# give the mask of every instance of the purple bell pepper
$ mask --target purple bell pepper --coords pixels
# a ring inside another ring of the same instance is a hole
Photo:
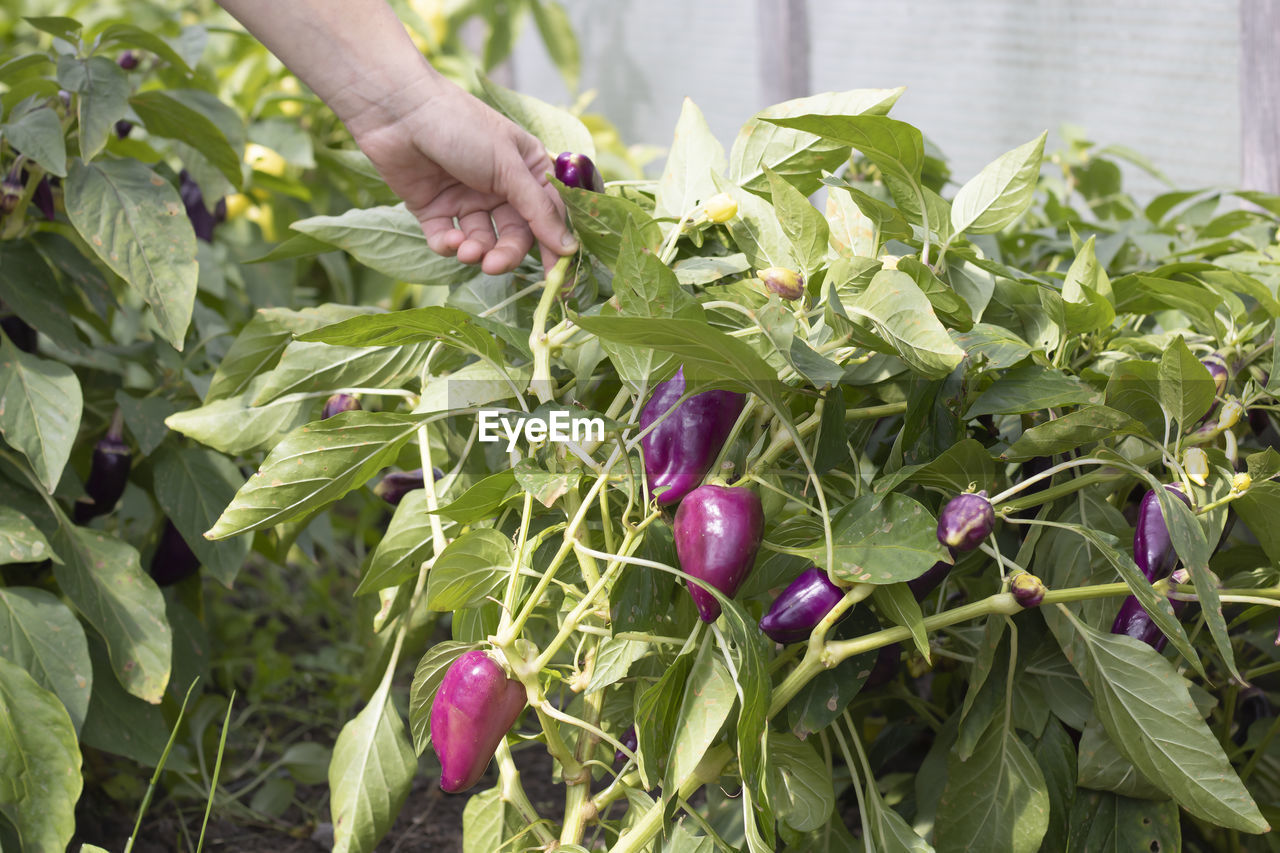
[[[712,390],[690,397],[640,441],[650,490],[660,506],[676,503],[696,487],[708,473],[746,402],[745,394],[720,390]],[[672,407],[686,390],[682,366],[672,378],[658,385],[642,411],[640,419],[641,429],[647,429]]]
[[[526,690],[518,680],[508,678],[502,667],[483,651],[473,650],[463,654],[450,665],[436,693],[430,715],[432,745],[441,763],[440,788],[447,793],[457,793],[469,789],[479,781],[503,738],[515,723],[527,702]]]
[[[679,562],[683,571],[730,597],[735,594],[752,569],[762,538],[764,523],[762,504],[757,494],[749,489],[706,485],[692,491],[681,504],[674,520],[674,541]],[[689,582],[687,586],[703,622],[713,622],[721,614],[721,604],[701,584]]]

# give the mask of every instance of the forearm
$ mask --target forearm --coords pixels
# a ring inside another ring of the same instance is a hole
[[[217,0],[228,11],[333,109],[354,134],[418,107],[445,82],[418,51],[386,0]]]

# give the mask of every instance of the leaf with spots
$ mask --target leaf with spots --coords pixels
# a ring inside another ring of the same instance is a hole
[[[93,252],[147,301],[162,337],[180,351],[192,314],[197,286],[196,239],[179,195],[172,185],[138,161],[122,159],[73,164],[65,188],[65,205],[69,219]]]
[[[922,504],[898,492],[886,496],[866,495],[849,504],[839,512],[833,522],[835,573],[844,580],[880,584],[890,584],[912,580],[925,572],[937,562],[950,560],[946,550],[937,540],[935,518]],[[803,554],[825,569],[826,555],[825,543],[817,543],[803,550]]]
[[[30,519],[16,509],[8,506],[0,505],[0,565],[16,563],[37,562],[50,559],[61,562],[42,533]]]
[[[88,708],[93,679],[92,667],[84,629],[69,608],[50,593],[36,588],[11,587],[0,589],[0,655],[26,669],[40,686],[54,693],[66,708],[76,732],[83,726]]]
[[[170,673],[172,631],[165,617],[164,599],[157,585],[142,569],[138,552],[133,547],[97,531],[70,525],[63,522],[55,536],[55,545],[66,561],[63,565],[54,564],[54,574],[59,586],[74,607],[104,639],[108,647],[112,668],[120,682],[132,694],[153,703],[161,701]]]

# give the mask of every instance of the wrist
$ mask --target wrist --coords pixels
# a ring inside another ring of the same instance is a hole
[[[420,55],[415,52],[412,62],[388,63],[353,80],[327,100],[334,112],[356,140],[390,126],[401,123],[441,95],[452,84],[444,78]]]

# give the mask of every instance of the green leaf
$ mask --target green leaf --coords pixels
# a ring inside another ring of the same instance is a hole
[[[389,698],[390,680],[386,679],[377,689],[364,709],[344,726],[337,739],[329,770],[330,806],[334,835],[333,850],[337,853],[371,853],[394,822],[408,793],[417,766],[416,755],[408,740],[403,721]]]
[[[504,88],[481,76],[480,82],[487,100],[497,109],[539,139],[546,147],[552,158],[562,152],[572,152],[586,155],[594,160],[597,155],[593,137],[587,127],[575,116],[564,110],[546,103],[534,97]]]
[[[964,353],[953,341],[937,318],[929,301],[910,276],[897,270],[882,270],[876,273],[867,289],[842,304],[847,312],[869,320],[878,335],[889,343],[900,357],[916,372],[928,377],[938,378],[949,374],[964,359]]]
[[[292,229],[349,253],[360,263],[399,281],[416,284],[454,285],[475,277],[476,271],[453,258],[442,257],[431,251],[417,219],[403,204],[362,209],[352,209],[336,216],[315,216],[290,223]]]
[[[176,404],[166,397],[150,397],[136,398],[120,388],[113,398],[122,411],[125,423],[131,435],[136,439],[141,455],[148,456],[156,450],[169,435],[169,430],[165,424],[165,419],[175,413]]]
[[[222,511],[233,500],[243,476],[235,464],[225,456],[199,448],[174,448],[161,451],[154,459],[154,488],[157,501],[205,569],[229,588],[251,551],[252,537],[243,536],[215,543],[202,536],[218,519]]]
[[[967,332],[952,332],[952,337],[974,363],[978,363],[980,356],[986,358],[986,366],[997,370],[1009,368],[1021,361],[1031,353],[1031,347],[1014,333],[1002,327],[983,323],[977,323]]]
[[[206,538],[221,539],[296,519],[334,501],[363,484],[379,470],[393,462],[400,448],[415,432],[422,422],[420,416],[395,413],[376,413],[353,411],[295,429],[276,445],[253,477],[239,489],[234,499],[211,529],[205,534]]]
[[[1171,801],[1159,802],[1129,798],[1106,792],[1079,790],[1072,804],[1069,820],[1069,833],[1065,849],[1070,853],[1110,853],[1114,851],[1182,851],[1181,822],[1182,818],[1177,805]]]
[[[826,765],[809,741],[802,741],[789,732],[773,732],[769,738],[767,785],[769,801],[778,819],[797,831],[805,832],[817,829],[826,823],[835,804],[833,781]]]
[[[1043,409],[1101,402],[1101,394],[1082,381],[1057,369],[1036,364],[1027,364],[1005,372],[974,401],[963,417],[971,419],[990,414],[1016,414],[1034,412]]]
[[[501,850],[506,822],[506,806],[502,798],[502,788],[493,788],[475,795],[469,799],[464,809],[462,822],[463,844],[463,853],[482,853]]]
[[[708,126],[702,113],[690,98],[685,97],[675,130],[675,134],[657,190],[655,212],[655,217],[679,220],[718,191],[713,175],[722,175],[727,165],[723,148]]]
[[[910,275],[928,299],[939,319],[952,328],[959,330],[967,330],[972,328],[973,322],[972,312],[966,300],[948,284],[939,279],[930,268],[913,256],[904,256],[897,261],[897,269]]]
[[[877,585],[873,591],[873,597],[878,611],[889,621],[896,625],[908,628],[916,647],[928,662],[932,662],[928,637],[923,621],[923,614],[918,602],[906,584]]]
[[[680,284],[692,286],[708,285],[724,278],[746,272],[751,266],[743,253],[735,253],[730,255],[710,257],[691,257],[676,262],[672,268]]]
[[[877,234],[878,225],[874,217],[864,211],[851,194],[828,191],[825,213],[829,229],[829,244],[832,256],[840,259],[869,258],[878,257],[880,241]],[[884,206],[899,217],[908,237],[910,233],[910,225],[896,210]],[[892,217],[886,224],[891,227],[896,221]]]
[[[440,342],[501,364],[501,348],[493,336],[465,311],[445,306],[431,306],[391,312],[359,315],[298,335],[299,342],[317,342],[347,347],[399,346],[429,342]]]
[[[864,790],[868,812],[867,817],[871,839],[876,845],[876,850],[886,853],[933,853],[934,848],[924,838],[920,837],[906,821],[884,801],[875,780],[867,780]]]
[[[435,695],[448,669],[456,659],[466,652],[476,648],[475,644],[451,641],[445,641],[432,646],[423,656],[416,667],[409,696],[409,721],[415,750],[418,755],[422,754],[430,743],[430,714]]]
[[[1062,288],[1063,308],[1069,329],[1076,333],[1092,331],[1110,327],[1115,319],[1115,311],[1108,299],[1111,294],[1111,287],[1107,275],[1095,254],[1095,237],[1091,235],[1080,249],[1067,272]]]
[[[1249,491],[1231,503],[1232,507],[1256,538],[1266,554],[1273,562],[1280,562],[1280,526],[1275,523],[1280,516],[1280,483],[1255,480]]]
[[[1126,796],[1144,799],[1165,800],[1165,796],[1159,788],[1149,781],[1126,759],[1119,752],[1096,719],[1091,719],[1080,737],[1078,763],[1078,785],[1082,788],[1109,791]]]
[[[824,394],[822,411],[813,459],[815,469],[819,475],[827,473],[850,459],[849,446],[845,424],[846,400],[843,390],[840,386],[834,385]]]
[[[1198,713],[1181,678],[1165,658],[1140,641],[1128,637],[1104,634],[1078,621],[1066,608],[1059,608],[1065,619],[1049,619],[1049,624],[1067,656],[1094,697],[1095,713],[1118,750],[1145,776],[1191,814],[1216,825],[1258,834],[1269,829],[1248,791],[1240,781],[1219,744]]]
[[[920,180],[924,161],[923,137],[919,130],[904,122],[878,115],[850,115],[828,116],[811,114],[784,118],[766,118],[768,122],[786,128],[808,132],[857,150],[880,169],[884,181],[899,208],[910,217],[919,217],[925,204]]]
[[[690,319],[703,319],[703,308],[682,287],[673,271],[645,246],[643,236],[633,220],[627,222],[619,248],[613,286],[620,314],[628,316],[653,317],[684,317]]]
[[[684,685],[683,698],[677,717],[664,784],[664,788],[673,790],[694,770],[728,718],[737,698],[733,679],[719,654],[713,638],[706,633],[704,642]]]
[[[758,113],[741,128],[729,156],[730,180],[754,193],[768,191],[768,184],[764,169],[768,167],[787,179],[804,195],[811,194],[821,186],[822,172],[835,170],[847,159],[850,146],[799,130],[790,129],[769,120],[818,114],[838,115],[885,114],[905,90],[898,89],[865,89],[815,95],[787,101],[767,108]]]
[[[237,397],[217,400],[198,408],[172,414],[165,419],[165,424],[172,430],[227,454],[235,455],[274,448],[285,434],[307,423],[315,409],[315,401],[304,399],[277,399],[263,406],[254,407],[249,404],[263,383],[255,380],[247,388],[247,392]]]
[[[1184,430],[1195,424],[1209,410],[1215,395],[1215,384],[1208,370],[1190,351],[1181,335],[1173,338],[1163,353],[1160,362],[1160,402],[1167,414],[1175,419]]]
[[[66,710],[55,695],[44,689],[21,667],[0,657],[0,718],[8,724],[0,727],[0,813],[13,827],[25,851],[63,851],[70,844],[75,829],[75,806],[82,790],[81,757],[74,728]]]
[[[515,479],[520,488],[544,506],[550,508],[554,506],[555,502],[577,484],[582,478],[582,472],[577,470],[563,471],[548,471],[531,459],[526,458],[519,462],[514,469]]]
[[[1006,460],[1024,460],[1041,456],[1050,456],[1102,441],[1113,436],[1125,434],[1145,435],[1148,431],[1142,424],[1123,412],[1102,405],[1087,405],[1051,421],[1025,431],[1003,455]]]
[[[830,176],[822,180],[826,186],[845,190],[850,201],[875,228],[881,243],[890,239],[908,239],[913,235],[911,224],[896,207],[859,189],[841,178]],[[875,257],[874,247],[863,256]],[[830,195],[842,196],[838,193]]]
[[[0,124],[0,135],[9,142],[11,147],[17,149],[51,174],[66,178],[66,147],[60,120],[53,108],[41,107],[24,113],[17,117],[11,113],[9,123]]]
[[[27,516],[12,507],[0,505],[0,565],[15,563],[40,562],[49,559],[60,562],[60,558],[56,555],[43,534]]]
[[[764,784],[762,739],[765,732],[770,701],[769,678],[766,667],[768,656],[768,641],[759,630],[757,620],[748,616],[740,604],[729,598],[722,605],[722,617],[727,626],[731,652],[736,652],[733,670],[736,675],[740,704],[736,731],[738,744],[737,752],[741,776],[748,790],[763,791]]]
[[[83,402],[79,381],[72,370],[59,362],[43,359],[20,350],[5,336],[0,336],[0,437],[26,457],[44,487],[52,493],[62,475],[80,424]]]
[[[731,196],[737,204],[737,214],[726,224],[733,242],[753,267],[760,269],[771,267],[798,269],[799,265],[773,206],[758,196],[716,175],[715,179],[718,190]]]
[[[242,186],[241,156],[217,125],[203,114],[167,92],[158,89],[138,93],[129,99],[129,103],[151,135],[178,140],[195,149],[217,168],[232,186],[238,189]]]
[[[835,574],[846,581],[886,585],[914,579],[925,572],[936,562],[948,560],[946,548],[938,542],[935,519],[924,506],[906,495],[897,492],[886,495],[864,495],[842,509],[833,522]],[[826,556],[825,543],[817,543],[804,554],[823,569]]]
[[[75,608],[106,642],[113,670],[123,687],[131,694],[152,703],[160,702],[169,680],[172,651],[172,632],[165,616],[164,598],[153,580],[142,570],[138,552],[132,547],[98,531],[62,524],[55,537],[55,544],[66,563],[53,565],[54,575],[62,592]]]
[[[652,790],[662,779],[662,766],[671,756],[682,697],[695,657],[687,653],[678,656],[655,683],[642,692],[637,691],[634,716],[637,733],[639,768],[642,783],[646,790]]]
[[[429,573],[426,592],[428,609],[441,612],[457,610],[478,605],[506,583],[512,569],[513,555],[511,540],[493,528],[477,528],[452,541],[437,558]]]
[[[418,377],[429,348],[427,344],[378,347],[351,347],[295,341],[287,345],[277,365],[266,374],[252,405],[259,406],[290,394],[331,392],[351,388],[400,388]]]
[[[952,229],[957,234],[963,233],[988,234],[998,232],[1014,222],[1029,206],[1038,181],[1044,146],[1047,136],[1047,131],[1035,139],[1009,151],[986,166],[958,191],[952,203],[951,220]]]
[[[91,632],[89,636],[88,649],[94,675],[87,717],[79,735],[84,745],[128,758],[144,766],[156,767],[165,751],[170,730],[160,705],[150,703],[126,691],[113,671],[108,652],[100,639]],[[195,769],[177,753],[170,753],[165,767],[170,770],[191,772]]]
[[[1049,797],[1043,775],[1032,754],[1013,730],[1007,726],[1002,715],[997,715],[982,735],[968,760],[960,761],[953,752],[948,763],[948,779],[938,809],[935,836],[938,852],[980,850],[991,853],[1034,853],[1040,848],[1049,820]]]
[[[829,227],[823,215],[810,203],[808,199],[774,171],[766,170],[775,213],[806,277],[811,277],[821,266],[825,258],[829,236]]]
[[[116,122],[126,117],[130,85],[125,73],[114,61],[102,56],[82,57],[70,54],[63,54],[58,57],[57,80],[62,89],[79,94],[75,102],[78,116],[80,153],[83,160],[92,161],[104,148]]]
[[[0,589],[0,656],[24,668],[40,686],[54,693],[66,708],[74,728],[78,733],[84,722],[93,684],[93,671],[84,630],[69,608],[50,593],[36,588],[10,587]]]
[[[190,321],[197,287],[196,240],[179,195],[172,186],[141,163],[131,160],[109,160],[87,165],[76,161],[66,183],[65,205],[72,224],[99,258],[138,292],[149,305],[161,334],[175,349],[182,350],[185,334]]]
[[[658,224],[640,206],[625,198],[567,186],[553,179],[553,184],[559,191],[564,202],[573,229],[587,251],[612,270],[616,266],[623,235],[630,221],[634,221],[641,236],[641,246],[655,252],[662,241],[662,233]]]
[[[396,586],[417,576],[420,565],[433,554],[431,517],[426,508],[427,498],[425,489],[416,489],[405,494],[398,505],[370,560],[369,567],[355,591],[355,595],[370,594],[382,589]]]
[[[122,24],[117,23],[109,26],[98,35],[99,48],[117,44],[138,48],[157,55],[189,77],[193,72],[187,61],[162,38],[155,34],[130,24]]]
[[[486,477],[475,484],[455,500],[445,506],[438,508],[435,512],[461,524],[470,524],[489,518],[507,499],[515,482],[514,470],[506,469]]]
[[[591,680],[586,689],[587,693],[603,689],[615,683],[626,676],[632,664],[646,655],[650,644],[640,641],[610,637],[602,640],[597,648]]]
[[[824,729],[837,719],[859,692],[877,662],[880,651],[872,650],[848,658],[833,668],[822,671],[800,690],[787,706],[787,722],[790,729],[797,737],[803,739]],[[869,608],[857,607],[832,631],[838,639],[857,637],[880,630],[880,625]],[[897,649],[885,654],[893,654],[896,662]]]
[[[30,16],[22,18],[30,25],[41,31],[73,44],[78,40],[78,33],[83,29],[83,25],[78,20],[64,16]]]
[[[59,280],[34,243],[26,241],[4,241],[0,246],[0,300],[7,304],[9,310],[65,348],[77,353],[85,352],[71,317],[78,307],[79,296],[74,285]]]
[[[577,93],[580,77],[580,48],[571,20],[564,6],[557,0],[535,0],[531,4],[531,11],[543,44],[562,77],[570,94]]]

